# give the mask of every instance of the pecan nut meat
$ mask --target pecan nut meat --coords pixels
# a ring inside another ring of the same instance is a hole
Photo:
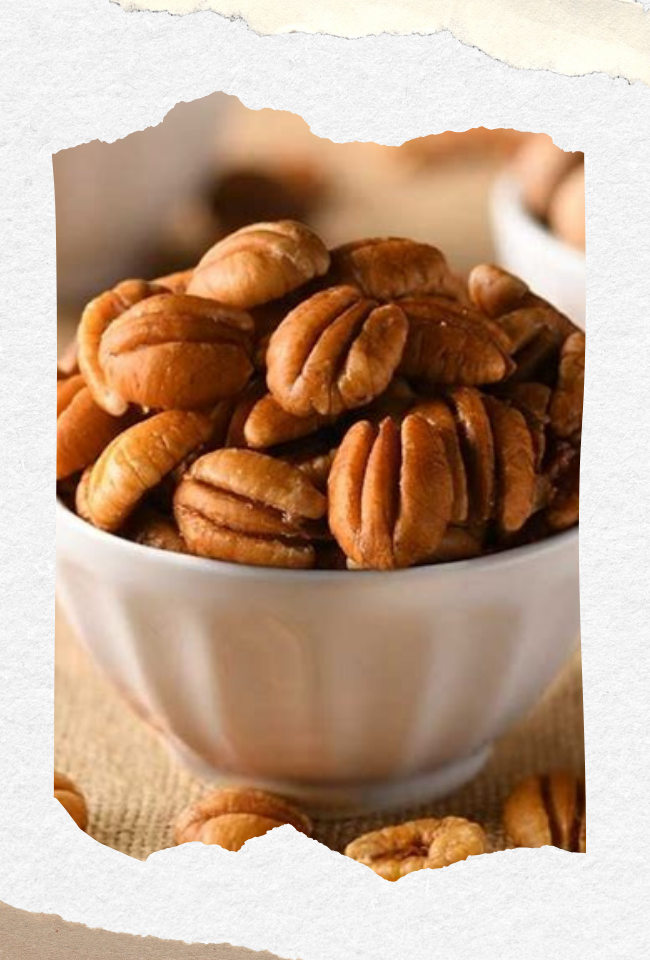
[[[358,838],[346,847],[345,855],[369,867],[380,876],[389,881],[396,881],[407,874],[424,869],[438,869],[487,852],[487,840],[481,825],[460,817],[446,817],[442,819],[425,818],[371,832]]]
[[[77,785],[67,776],[55,770],[54,775],[54,798],[60,802],[70,816],[81,830],[86,831],[88,823],[88,809],[85,797]]]
[[[504,829],[513,843],[521,847],[538,847],[550,845],[572,852],[584,853],[586,849],[586,805],[584,781],[564,771],[559,771],[548,774],[529,777],[517,786],[505,803],[503,814]]]
[[[519,531],[528,520],[536,508],[537,492],[537,475],[535,465],[535,451],[533,439],[524,416],[518,409],[486,394],[483,399],[490,423],[494,442],[496,477],[496,520],[501,533],[507,535]]]
[[[266,355],[268,388],[280,405],[295,416],[306,417],[311,415],[332,416],[369,403],[387,388],[401,359],[408,331],[407,319],[399,307],[392,304],[381,306],[351,286],[337,286],[315,294],[288,314],[271,336]]]
[[[253,320],[248,314],[198,297],[168,293],[149,297],[127,310],[109,326],[101,341],[99,359],[108,387],[125,400],[150,409],[202,409],[239,393],[247,383],[253,369],[250,357]]]
[[[207,415],[186,411],[165,411],[134,425],[118,435],[102,453],[77,491],[77,507],[96,527],[113,532],[119,530],[146,493],[155,487],[194,450],[210,439],[214,430],[213,420]]]
[[[315,560],[314,539],[325,536],[321,522],[327,510],[327,499],[296,466],[254,451],[229,448],[207,454],[195,461],[177,489],[174,499],[174,512],[180,530],[191,552],[204,557],[259,566],[302,568],[313,567]]]
[[[335,456],[328,480],[330,529],[346,556],[359,568],[386,570],[406,567],[419,563],[435,552],[451,519],[454,499],[453,479],[442,438],[424,418],[410,414],[399,426],[389,417],[377,429],[368,421],[357,422],[348,430]]]
[[[96,404],[81,375],[77,375],[57,382],[57,456],[56,479],[61,480],[83,470],[95,461],[109,443],[130,424],[131,419],[128,413],[120,417],[113,417]]]
[[[355,285],[369,298],[385,302],[403,298],[430,294],[460,299],[467,298],[462,284],[452,272],[444,255],[439,249],[431,245],[404,238],[386,237],[376,237],[363,239],[342,245],[331,251],[331,266],[329,278],[334,283]]]
[[[579,435],[581,431],[583,405],[586,339],[582,332],[576,331],[567,338],[562,346],[558,374],[558,381],[550,402],[550,420],[551,426],[557,436],[567,439]]]
[[[263,383],[254,383],[240,398],[235,408],[229,428],[227,442],[227,446],[246,447],[260,450],[280,445],[309,436],[323,427],[331,423],[333,418],[325,417],[315,413],[307,417],[299,417],[287,412],[267,390]]]
[[[282,297],[311,280],[326,273],[330,262],[329,253],[318,236],[305,225],[288,220],[253,224],[236,231],[214,245],[203,257],[195,269],[187,288],[189,294],[215,299],[225,305],[248,309]]]
[[[149,282],[140,280],[126,280],[92,300],[83,311],[77,332],[78,358],[79,367],[96,403],[107,412],[115,416],[124,415],[129,403],[108,385],[99,358],[100,344],[105,333],[113,321],[128,309],[147,297],[166,292],[163,288]]]
[[[408,318],[409,333],[399,370],[404,376],[429,384],[479,385],[497,383],[510,375],[516,369],[507,351],[510,344],[507,335],[495,323],[475,309],[441,297],[422,297],[401,300],[400,305]]]
[[[312,830],[312,824],[308,817],[282,798],[260,790],[241,788],[225,788],[214,791],[190,806],[179,815],[174,826],[175,843],[199,842],[218,845],[230,851],[237,851],[251,838],[264,835],[270,830],[286,823],[310,837]]]

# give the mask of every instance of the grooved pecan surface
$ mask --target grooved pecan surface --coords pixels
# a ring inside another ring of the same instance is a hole
[[[586,847],[586,805],[584,781],[562,771],[529,777],[517,786],[506,802],[503,815],[504,829],[514,844],[524,847],[537,847],[552,845],[568,851],[585,853]]]
[[[581,433],[584,386],[585,356],[585,335],[577,330],[565,340],[561,350],[557,384],[551,400],[550,409],[550,422],[555,433],[562,438],[568,438]]]
[[[92,300],[83,311],[77,334],[79,368],[97,404],[112,415],[119,416],[126,412],[129,403],[109,386],[100,362],[99,354],[102,337],[113,321],[128,309],[145,298],[165,292],[163,288],[149,282],[140,280],[126,280]]]
[[[463,285],[452,272],[443,253],[431,245],[404,238],[377,237],[363,239],[342,245],[331,251],[331,279],[333,283],[351,284],[359,288],[368,297],[382,301],[389,301],[401,298],[428,294],[461,298],[465,297]]]
[[[400,308],[391,304],[382,306],[364,296],[353,286],[339,286],[317,293],[290,312],[271,336],[266,356],[268,387],[283,409],[301,418],[314,414],[329,416],[367,404],[386,389],[402,356],[408,328],[406,317]]]
[[[423,869],[441,868],[466,859],[470,856],[481,855],[487,851],[487,841],[483,829],[477,824],[462,818],[449,816],[442,819],[426,818],[384,828],[361,836],[347,846],[345,854],[370,868],[380,876],[390,881],[395,881],[408,874]]]
[[[99,359],[108,387],[127,401],[152,409],[199,409],[240,393],[254,370],[250,359],[253,322],[248,314],[198,297],[168,293],[149,297],[126,311],[108,328],[101,341]]]
[[[391,569],[413,565],[431,555],[440,543],[451,518],[454,498],[453,481],[442,438],[423,417],[408,415],[399,427],[388,417],[377,429],[367,421],[357,422],[346,434],[336,454],[329,478],[329,519],[331,531],[348,558],[361,568]]]
[[[107,445],[131,423],[129,416],[113,417],[96,404],[81,375],[77,375],[64,380],[59,381],[57,387],[57,459],[56,476],[57,480],[68,477],[82,470],[95,461]]]
[[[197,447],[209,439],[214,428],[211,418],[205,415],[187,411],[165,411],[129,428],[117,436],[103,452],[91,470],[85,491],[85,508],[90,519],[96,526],[109,531],[118,530],[145,494],[157,485]]]
[[[305,225],[292,221],[284,221],[252,224],[231,234],[213,246],[204,256],[195,269],[187,288],[188,293],[217,300],[223,304],[247,309],[280,298],[314,278],[326,273],[330,260],[329,254],[319,237]]]
[[[204,455],[194,463],[177,489],[174,501],[174,511],[181,532],[191,552],[216,559],[269,566],[310,567],[316,561],[312,539],[324,535],[325,531],[318,522],[325,516],[327,500],[297,467],[254,451],[229,448]]]
[[[403,299],[400,304],[409,321],[409,332],[400,370],[405,376],[432,384],[479,385],[500,382],[515,369],[507,352],[508,338],[498,326],[471,307],[464,306],[452,300],[437,297]]]
[[[177,844],[196,841],[221,846],[231,851],[238,851],[248,839],[263,835],[276,827],[287,824],[308,836],[312,833],[312,824],[308,817],[282,798],[264,791],[244,788],[224,788],[212,792],[184,810],[176,820],[174,828],[174,837]]]

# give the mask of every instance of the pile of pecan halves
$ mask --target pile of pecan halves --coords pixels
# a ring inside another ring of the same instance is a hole
[[[385,570],[467,558],[540,539],[577,523],[585,335],[520,280],[492,265],[478,265],[463,282],[436,247],[406,239],[366,238],[331,250],[304,224],[282,221],[249,225],[215,244],[194,269],[153,281],[127,280],[92,300],[82,313],[75,342],[59,367],[57,406],[57,477],[60,497],[94,526],[147,545],[232,562],[271,567]]]

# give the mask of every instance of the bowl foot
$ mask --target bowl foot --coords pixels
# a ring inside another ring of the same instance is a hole
[[[407,779],[359,783],[309,783],[287,780],[276,780],[226,773],[216,770],[177,741],[167,740],[167,747],[172,756],[192,773],[219,786],[248,786],[266,790],[293,800],[311,814],[321,819],[336,819],[383,812],[436,800],[451,793],[478,774],[489,757],[491,745],[485,746],[468,757],[450,763],[431,772]]]

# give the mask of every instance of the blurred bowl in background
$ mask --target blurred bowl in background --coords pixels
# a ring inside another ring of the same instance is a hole
[[[70,302],[90,297],[140,269],[146,270],[149,252],[172,202],[176,203],[192,196],[201,189],[217,168],[217,144],[218,124],[229,98],[217,93],[189,103],[180,103],[170,111],[161,123],[110,144],[97,140],[61,151],[53,156],[56,208],[58,296],[60,300]]]
[[[583,253],[554,235],[522,205],[519,185],[511,176],[503,175],[494,182],[490,197],[490,219],[499,264],[509,271],[525,280],[534,292],[547,299],[584,330],[586,321],[586,259]]]

